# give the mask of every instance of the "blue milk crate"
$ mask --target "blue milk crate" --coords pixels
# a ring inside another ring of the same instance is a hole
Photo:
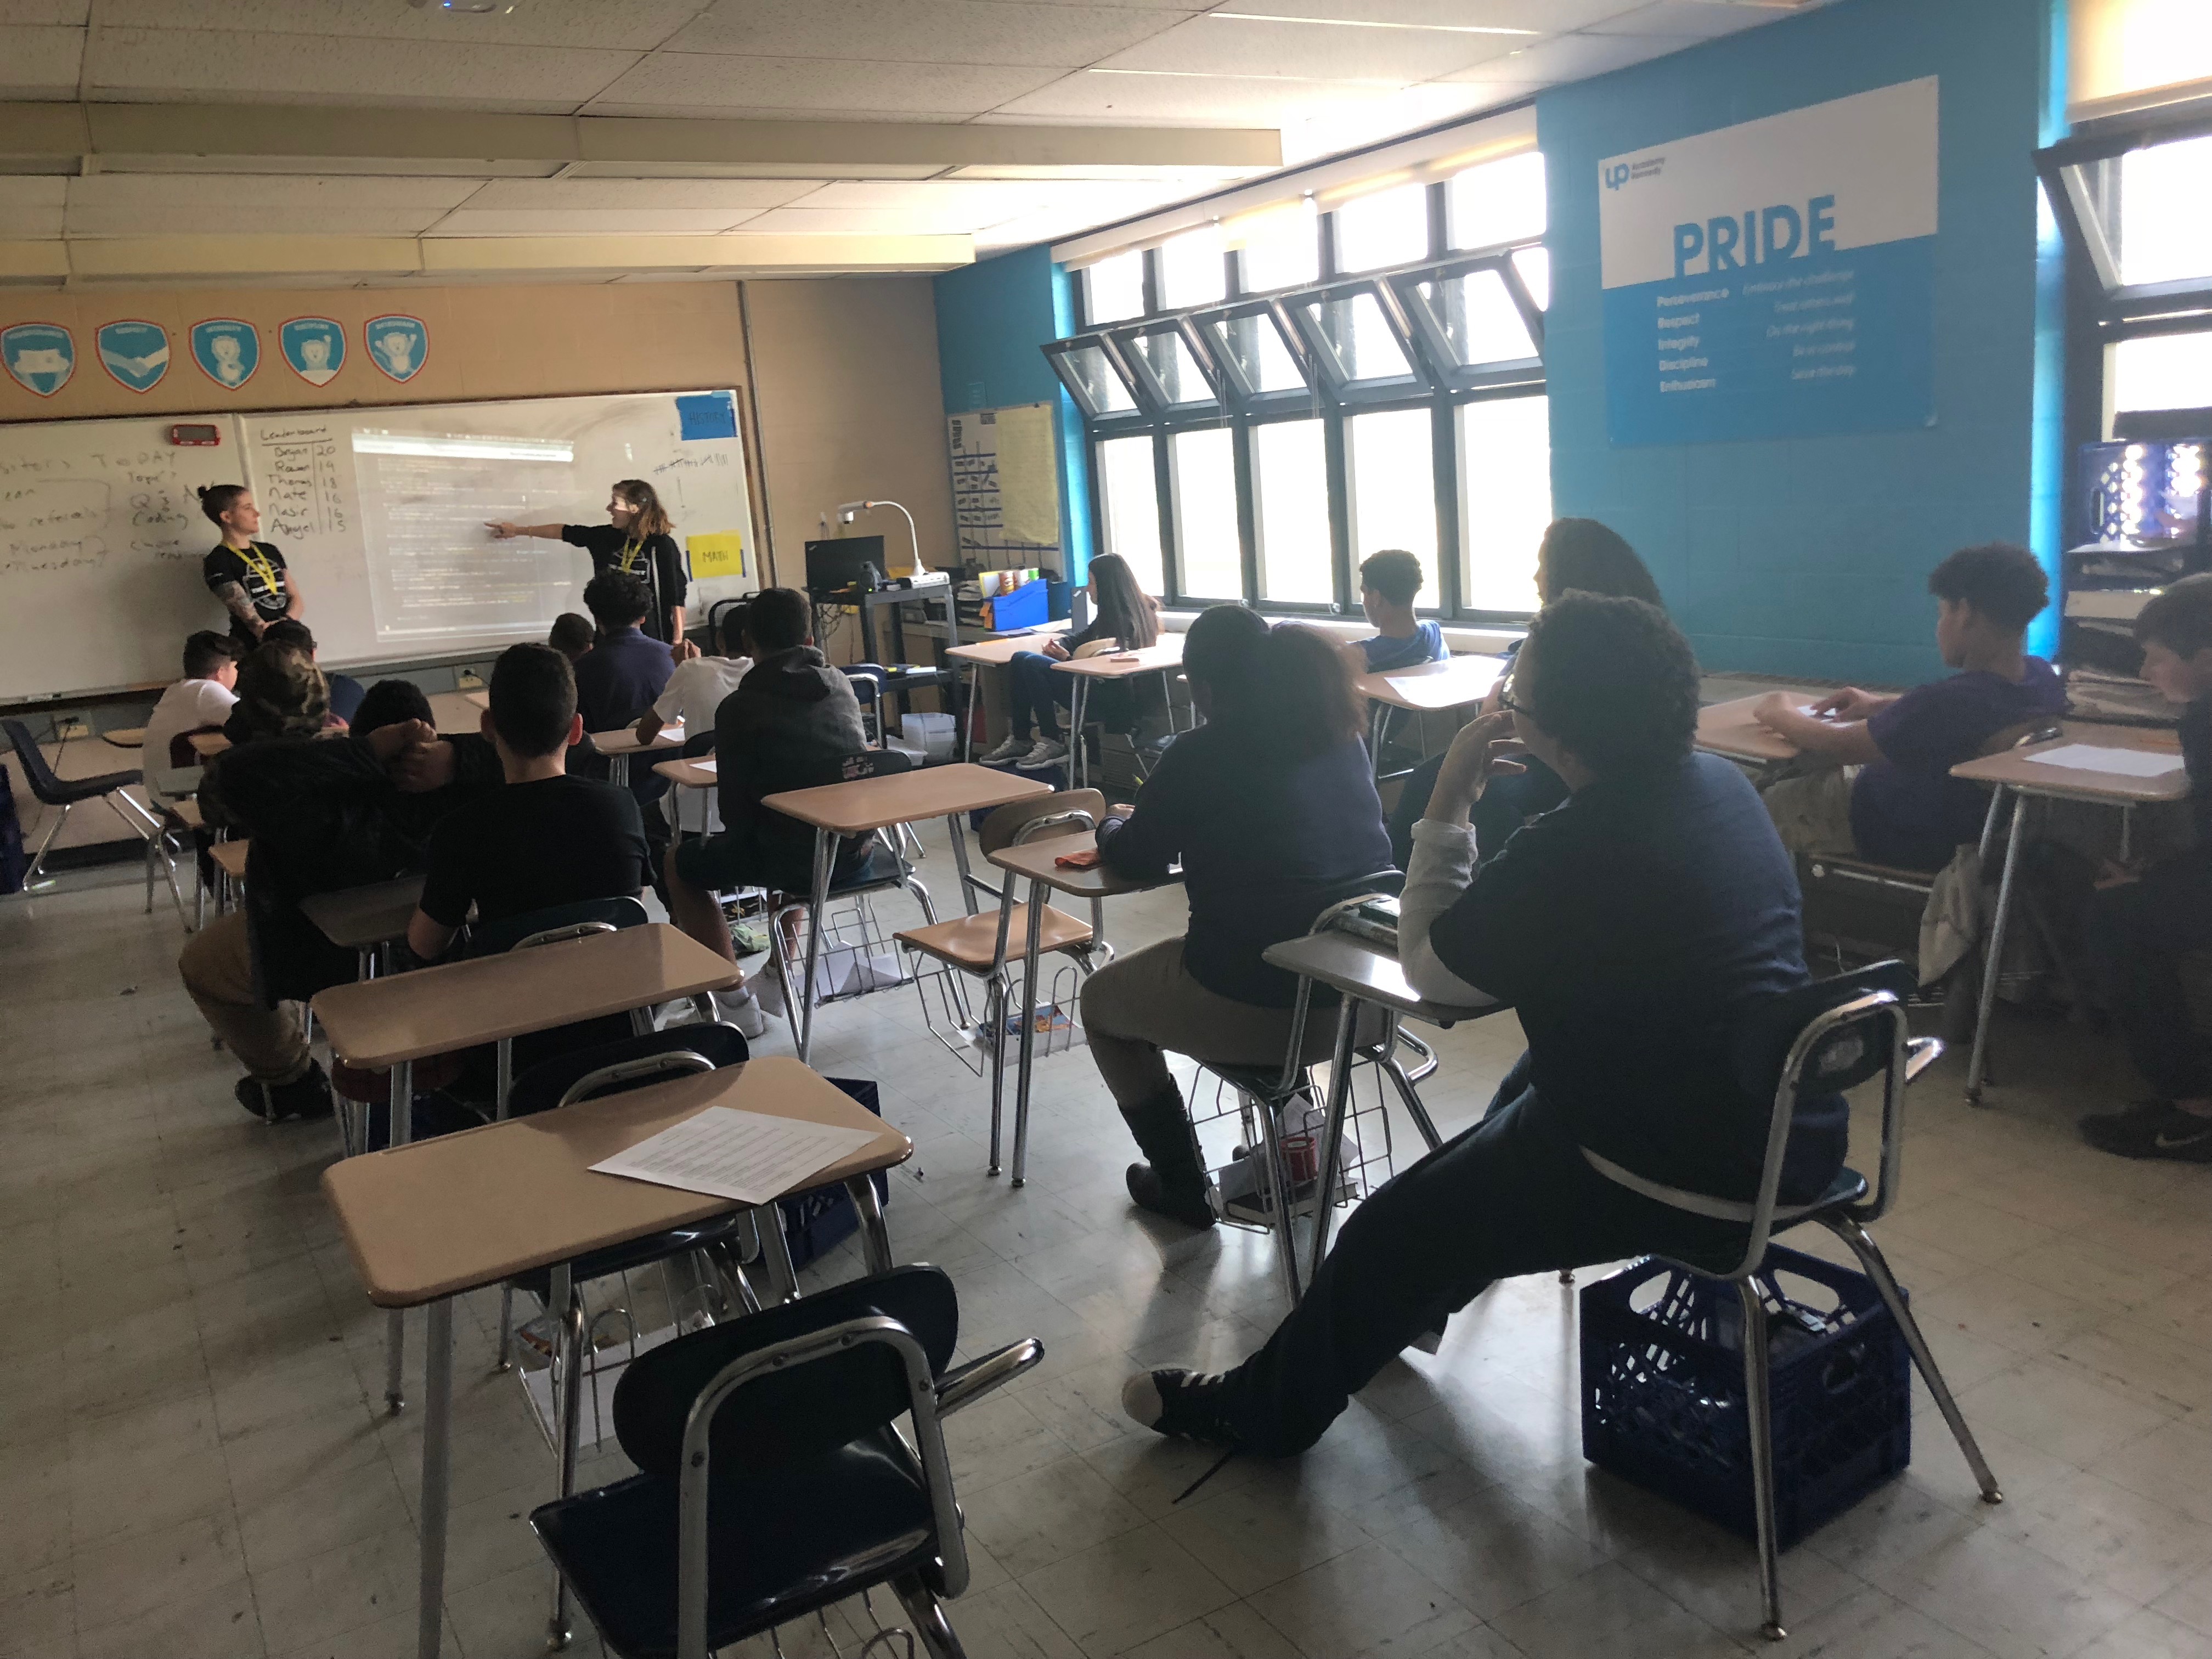
[[[1736,1288],[1649,1257],[1582,1290],[1580,1346],[1583,1455],[1592,1462],[1750,1538],[1757,1535],[1742,1352],[1742,1316]],[[1911,1445],[1911,1359],[1901,1331],[1866,1275],[1802,1253],[1775,1246],[1756,1279],[1768,1309],[1778,1546],[1786,1549],[1909,1465]],[[1831,1306],[1796,1300],[1775,1278],[1778,1273],[1811,1282],[1832,1293]]]

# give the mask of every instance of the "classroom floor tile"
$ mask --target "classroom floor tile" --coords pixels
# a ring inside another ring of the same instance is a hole
[[[1984,1659],[1991,1654],[2212,1656],[2212,1170],[2106,1158],[2078,1142],[2075,1116],[2137,1091],[2108,1041],[2086,1027],[2002,1014],[1990,1111],[1966,1108],[1956,1054],[1914,1090],[1899,1205],[1877,1229],[2007,1492],[2005,1505],[1984,1506],[1926,1392],[1917,1386],[1912,1468],[1784,1557],[1790,1640],[1762,1643],[1750,1545],[1582,1461],[1575,1291],[1546,1274],[1498,1285],[1453,1321],[1436,1356],[1410,1352],[1379,1376],[1322,1446],[1294,1462],[1236,1459],[1179,1504],[1214,1455],[1137,1431],[1119,1413],[1120,1382],[1140,1364],[1232,1363],[1259,1344],[1283,1310],[1268,1240],[1226,1227],[1204,1237],[1133,1214],[1121,1185],[1127,1133],[1081,1050],[1039,1062],[1026,1188],[988,1176],[988,1090],[934,1041],[910,988],[831,1006],[818,1016],[815,1064],[831,1076],[872,1079],[917,1152],[893,1177],[889,1217],[900,1259],[945,1264],[961,1289],[963,1358],[1027,1334],[1047,1345],[1040,1368],[946,1425],[969,1539],[972,1588],[950,1611],[973,1659],[1571,1659],[1747,1655]],[[382,1411],[384,1319],[364,1302],[316,1184],[337,1146],[329,1126],[261,1127],[230,1099],[234,1063],[215,1050],[175,978],[178,923],[124,869],[70,877],[52,894],[2,902],[0,1243],[15,1304],[0,1383],[0,1659],[398,1659],[412,1655],[420,1418]],[[494,1373],[498,1296],[483,1292],[459,1305],[447,1653],[472,1659],[540,1652],[550,1583],[524,1517],[552,1491],[553,1461],[513,1378]],[[1520,1047],[1510,1015],[1443,1032],[1424,1097],[1446,1134],[1474,1121]],[[878,1626],[857,1601],[781,1632],[788,1659],[854,1654]],[[1182,901],[1173,890],[1114,902],[1108,935],[1127,951],[1178,930]],[[942,830],[924,836],[939,902],[954,891]],[[806,1273],[811,1284],[858,1271],[850,1245]],[[584,1459],[586,1485],[624,1472],[611,1449]],[[902,897],[878,907],[885,933],[919,918]],[[1819,1232],[1787,1242],[1833,1259],[1843,1249]],[[410,1327],[409,1388],[420,1377],[420,1319]],[[1401,1160],[1414,1131],[1393,1116]]]

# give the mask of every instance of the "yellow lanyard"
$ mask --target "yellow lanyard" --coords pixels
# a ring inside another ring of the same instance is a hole
[[[265,592],[271,598],[280,597],[282,591],[281,581],[274,562],[261,554],[257,544],[250,543],[245,550],[234,550],[241,559],[263,581]]]
[[[627,540],[623,548],[618,568],[621,574],[631,574],[635,573],[639,556],[644,550],[645,543],[635,540]]]

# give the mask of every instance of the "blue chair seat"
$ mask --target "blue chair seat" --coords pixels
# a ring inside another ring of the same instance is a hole
[[[718,1473],[709,1498],[708,1631],[712,1651],[905,1573],[933,1568],[938,1557],[929,1495],[922,1475],[894,1431],[886,1425],[827,1454],[742,1478]],[[646,1474],[535,1510],[530,1523],[558,1564],[607,1646],[625,1659],[672,1659],[678,1649],[678,1487],[674,1479]]]

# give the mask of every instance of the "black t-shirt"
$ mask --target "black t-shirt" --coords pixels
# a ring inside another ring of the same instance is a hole
[[[653,600],[641,627],[646,635],[665,642],[669,640],[668,611],[684,603],[686,583],[682,559],[674,539],[665,533],[638,538],[611,525],[582,526],[563,525],[562,540],[585,550],[592,558],[595,575],[611,570],[635,576],[647,582]]]
[[[203,575],[210,592],[218,592],[233,582],[240,586],[264,625],[283,618],[289,598],[284,556],[272,544],[252,543],[252,558],[227,544],[219,544],[204,556]],[[243,621],[234,616],[231,620],[232,635],[250,647],[258,641]]]
[[[473,901],[481,922],[494,923],[544,908],[593,899],[635,896],[646,882],[648,856],[638,805],[629,793],[601,782],[565,775],[507,785],[441,821],[429,842],[421,909],[435,922],[448,928],[461,926]]]
[[[1720,1197],[1749,1198],[1759,1172],[1772,1101],[1746,1091],[1732,1050],[1744,1024],[1768,998],[1808,983],[1796,872],[1757,793],[1736,766],[1716,756],[1694,754],[1647,777],[1599,779],[1518,830],[1431,927],[1431,944],[1445,967],[1515,1007],[1528,1042],[1532,1084],[1544,1109],[1563,1113],[1580,1145],[1647,1178]],[[1785,1175],[1785,1196],[1819,1191],[1843,1156],[1848,1114],[1838,1097],[1800,1105]]]

